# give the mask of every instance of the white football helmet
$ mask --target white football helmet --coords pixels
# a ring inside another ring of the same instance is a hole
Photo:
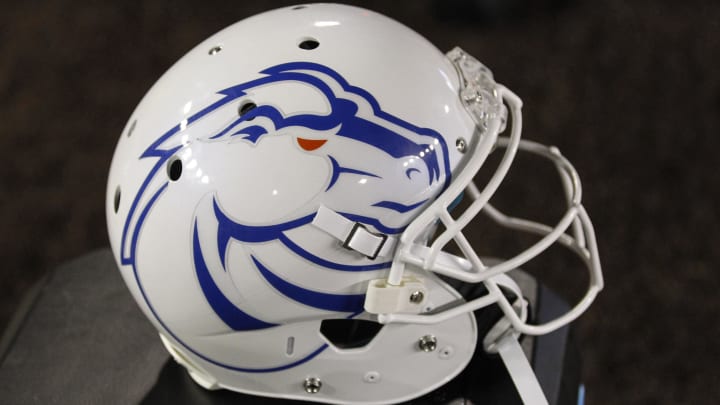
[[[490,70],[458,48],[444,54],[417,33],[393,20],[365,9],[341,5],[313,4],[270,11],[238,22],[196,46],[156,82],[134,111],[118,143],[111,166],[107,190],[107,220],[111,245],[125,282],[173,357],[188,369],[195,381],[208,389],[223,388],[256,395],[334,403],[388,403],[412,399],[439,387],[465,368],[479,342],[503,355],[517,355],[517,334],[544,334],[568,323],[585,311],[603,284],[592,225],[580,201],[580,183],[576,172],[556,149],[521,140],[521,99],[494,80]],[[528,324],[526,304],[516,284],[505,274],[531,259],[557,241],[577,253],[588,266],[590,283],[585,295],[571,311],[546,324]],[[518,149],[543,156],[557,166],[565,187],[568,210],[556,226],[548,226],[506,216],[487,203],[504,177]],[[507,227],[540,235],[539,242],[509,260],[488,265],[475,252],[462,233],[480,211]],[[487,335],[479,336],[473,312],[496,303],[505,315]],[[480,189],[473,182],[473,177],[495,148],[505,153],[492,178]],[[486,294],[468,300],[446,282],[447,278],[485,285]],[[449,213],[462,194],[472,202],[464,212]],[[453,239],[465,257],[449,254],[443,248]],[[539,393],[518,387],[525,400]],[[509,137],[501,136],[510,111]]]

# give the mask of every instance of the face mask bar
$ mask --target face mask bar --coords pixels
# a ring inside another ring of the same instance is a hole
[[[467,151],[471,156],[466,165],[444,193],[406,229],[400,239],[393,263],[385,286],[399,286],[406,282],[404,275],[407,264],[470,283],[485,283],[488,294],[460,305],[430,314],[419,314],[396,312],[378,313],[378,321],[382,323],[409,323],[432,324],[497,303],[517,332],[534,335],[546,334],[571,322],[587,309],[603,286],[603,281],[593,226],[581,202],[581,185],[577,172],[556,148],[521,139],[521,99],[506,88],[495,83],[489,70],[458,47],[447,53],[464,82],[459,96],[477,125],[478,138]],[[537,256],[556,242],[568,248],[581,258],[589,273],[589,285],[583,298],[568,312],[546,323],[535,325],[528,324],[503,294],[499,286],[500,277],[505,273],[515,269]],[[507,216],[488,203],[507,173],[518,149],[550,160],[556,167],[561,178],[568,206],[567,211],[554,227],[524,219]],[[480,259],[464,235],[462,231],[481,211],[504,228],[535,234],[542,237],[536,243],[508,260],[489,266]],[[483,164],[494,147],[506,149],[502,159],[491,179],[481,192],[473,182],[473,178]],[[463,190],[472,201],[470,205],[456,220],[450,215],[448,208]],[[429,245],[417,243],[438,220],[446,229]],[[506,113],[504,102],[509,106],[512,117],[510,137],[499,137],[505,126]],[[466,258],[457,257],[441,250],[453,239]]]

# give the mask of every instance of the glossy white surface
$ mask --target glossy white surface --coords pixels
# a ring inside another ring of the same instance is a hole
[[[436,276],[434,271],[463,279],[467,273],[480,272],[485,266],[440,268],[433,248],[415,249],[461,190],[465,189],[496,143],[504,125],[503,94],[520,104],[511,93],[500,94],[491,76],[473,89],[488,90],[488,103],[469,104],[463,90],[468,87],[453,62],[417,33],[392,20],[362,8],[314,3],[303,8],[288,7],[248,18],[210,37],[185,55],[155,83],[132,114],[115,150],[107,186],[107,220],[111,245],[127,285],[144,312],[162,334],[171,352],[206,387],[219,387],[260,395],[338,403],[389,403],[411,399],[439,387],[460,372],[470,360],[478,339],[472,308],[437,311],[435,319],[423,314],[439,307],[462,304],[460,295]],[[310,223],[321,205],[377,233],[404,239],[394,255],[374,259],[344,247],[336,237]],[[415,277],[423,283],[424,300],[395,314],[369,314],[361,309],[370,280]],[[343,350],[330,345],[320,331],[321,320],[352,317],[389,322],[366,347]],[[496,292],[498,280],[489,277],[475,281],[485,283],[516,326],[525,323],[506,299]],[[435,335],[439,350],[427,353],[417,347],[419,337]],[[316,393],[307,393],[302,384],[309,377],[320,378],[323,387]],[[453,228],[449,238],[460,237],[466,222]],[[459,138],[468,143],[465,155],[456,148]],[[302,49],[303,41],[317,41],[316,49]],[[239,114],[251,102],[257,107]]]

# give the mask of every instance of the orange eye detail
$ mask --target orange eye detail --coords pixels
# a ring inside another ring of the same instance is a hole
[[[299,146],[303,149],[307,151],[311,151],[315,150],[319,148],[325,144],[327,140],[325,139],[306,139],[297,137],[297,141]]]

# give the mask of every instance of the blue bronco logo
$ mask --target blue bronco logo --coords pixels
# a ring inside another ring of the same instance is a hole
[[[206,145],[224,145],[223,153],[229,153],[228,145],[240,144],[249,153],[255,153],[266,139],[290,132],[295,133],[296,149],[326,163],[327,176],[313,198],[306,204],[293,207],[294,217],[257,223],[232,214],[232,203],[224,202],[222,194],[213,192],[207,209],[198,209],[193,219],[192,252],[194,270],[205,299],[224,324],[236,331],[247,331],[273,327],[283,322],[258,318],[234,303],[218,285],[216,271],[228,273],[230,242],[247,246],[247,265],[278,293],[290,300],[315,309],[350,318],[363,311],[364,294],[315,291],[299,285],[280,275],[252,247],[274,242],[300,260],[322,269],[339,272],[366,272],[388,269],[391,261],[367,260],[344,262],[324,256],[294,238],[293,232],[310,225],[321,203],[328,206],[351,221],[359,222],[388,235],[400,234],[419,208],[450,183],[448,148],[442,136],[434,130],[416,126],[384,111],[368,91],[351,85],[337,72],[325,66],[307,62],[294,62],[274,66],[262,71],[259,78],[218,91],[219,99],[190,116],[156,139],[138,159],[156,159],[132,203],[123,229],[121,245],[121,263],[132,267],[141,293],[157,320],[178,342],[197,355],[220,366],[241,371],[260,372],[288,368],[308,360],[322,351],[324,346],[299,361],[271,369],[244,369],[220,363],[197,352],[183,342],[158,315],[145,291],[138,274],[137,247],[141,231],[154,206],[169,188],[164,168],[189,142],[173,141],[188,127],[206,121],[211,114],[268,86],[284,84],[299,84],[321,95],[329,113],[296,112],[291,114],[276,105],[259,101],[247,111],[195,138]],[[425,194],[418,192],[418,201],[400,201],[392,189],[379,193],[368,193],[374,200],[358,199],[355,206],[344,206],[336,196],[346,191],[351,177],[354,182],[370,181],[389,188],[382,181],[403,179],[418,190],[434,190]],[[211,245],[203,245],[199,224],[211,220],[216,234]],[[352,158],[353,148],[359,148],[387,164],[376,164]],[[402,168],[402,173],[388,173],[387,167]],[[221,264],[222,269],[212,271],[210,261]],[[312,137],[317,133],[324,134],[322,138]],[[388,221],[399,216],[400,222]]]

